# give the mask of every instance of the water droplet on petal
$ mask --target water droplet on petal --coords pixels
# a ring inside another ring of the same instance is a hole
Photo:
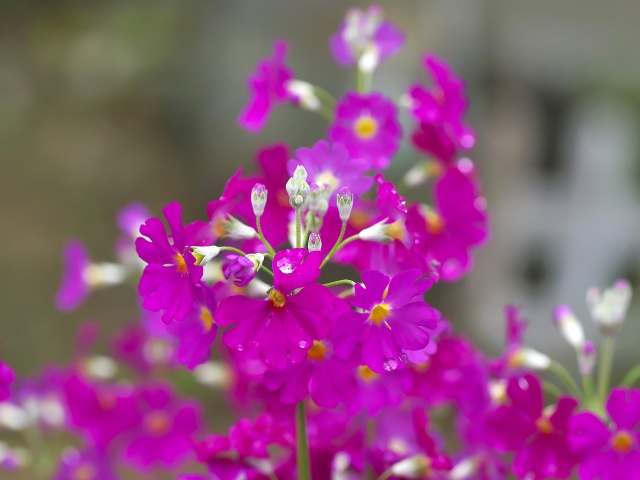
[[[244,350],[244,345],[240,344],[237,344],[236,347],[235,347],[237,351],[241,351],[240,352]]]
[[[285,274],[289,274],[293,272],[294,268],[294,263],[288,258],[284,257],[279,259],[276,263],[277,268],[283,273]]]
[[[395,370],[397,368],[398,364],[396,360],[392,359],[388,359],[387,361],[383,363],[383,367],[386,371],[390,372]]]
[[[408,357],[406,353],[401,353],[398,358],[402,363],[406,363],[408,361]]]
[[[303,340],[304,341],[300,341],[299,344],[298,344],[301,349],[304,349],[308,347],[309,343]]]

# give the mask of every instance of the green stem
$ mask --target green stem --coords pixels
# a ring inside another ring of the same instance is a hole
[[[356,90],[360,93],[366,93],[370,91],[372,86],[372,73],[363,72],[359,67],[357,70],[356,86]]]
[[[325,267],[324,266],[330,259],[338,250],[340,247],[341,249],[340,245],[346,231],[347,222],[342,222],[341,230],[339,236],[330,252],[327,255],[323,261],[320,267],[321,268]]]
[[[615,344],[615,336],[610,334],[605,334],[603,340],[600,360],[598,380],[598,398],[601,403],[605,402],[609,387],[613,361],[613,356]]]
[[[562,396],[562,392],[558,387],[553,384],[549,382],[545,381],[544,383],[543,381],[543,387],[546,392],[551,395],[557,398],[561,397]]]
[[[310,458],[308,446],[308,441],[306,427],[306,420],[305,405],[304,400],[297,404],[296,409],[296,418],[297,454],[297,462],[298,480],[311,480],[310,469]]]
[[[332,281],[334,282],[325,283],[324,286],[329,287],[341,285],[349,285],[354,286],[355,282],[351,280],[345,279],[341,279],[343,280]]]
[[[578,385],[566,368],[556,361],[552,361],[549,367],[549,371],[555,374],[567,389],[570,394],[578,398],[583,398],[583,393]]]
[[[322,105],[315,111],[319,114],[326,120],[331,124],[334,120],[334,114],[333,110],[332,110],[327,107],[323,105]]]
[[[312,219],[314,215],[314,213],[310,211],[309,211],[305,219],[305,227],[302,236],[302,247],[304,248],[308,248],[308,238],[311,226]]]
[[[275,256],[275,251],[273,248],[264,236],[261,225],[261,216],[257,216],[256,219],[257,238],[264,244],[267,249],[267,250],[272,257]]]
[[[297,208],[296,210],[295,208],[296,228],[296,248],[301,248],[301,213],[299,208]]]
[[[640,377],[640,364],[634,367],[626,374],[621,383],[620,386],[625,387],[632,387]]]
[[[230,251],[246,257],[247,255],[246,253],[241,250],[234,247],[224,246],[223,247],[219,247],[221,251]]]
[[[590,374],[583,377],[583,388],[585,395],[585,404],[587,408],[592,407],[595,399],[595,388],[593,376],[594,375]]]

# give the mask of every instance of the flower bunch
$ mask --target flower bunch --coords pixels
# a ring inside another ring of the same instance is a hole
[[[384,17],[380,7],[350,10],[329,44],[336,63],[356,70],[356,88],[337,100],[325,90],[297,78],[287,61],[288,44],[277,40],[271,57],[260,61],[248,80],[249,100],[239,117],[240,127],[258,133],[278,104],[288,104],[317,113],[328,119],[326,137],[292,152],[283,144],[267,146],[257,154],[257,172],[246,176],[241,169],[227,181],[221,196],[206,205],[206,219],[185,223],[178,202],[165,206],[162,218],[152,217],[141,203],[127,206],[117,218],[122,234],[116,245],[117,263],[93,263],[82,243],[72,240],[65,249],[66,270],[56,300],[59,309],[73,310],[95,289],[136,280],[141,319],[112,337],[109,355],[96,355],[97,325],[87,323],[79,330],[73,362],[13,384],[13,373],[0,362],[0,426],[24,432],[28,448],[0,445],[0,468],[32,468],[36,475],[63,480],[114,480],[131,470],[187,480],[278,479],[351,480],[553,478],[616,479],[635,478],[640,454],[640,391],[632,387],[640,375],[634,368],[618,388],[610,389],[613,343],[631,300],[630,284],[620,281],[609,291],[590,290],[586,300],[603,337],[599,376],[595,380],[596,349],[567,305],[556,308],[554,322],[575,352],[583,382],[581,388],[561,364],[524,345],[525,323],[517,306],[506,307],[507,345],[499,359],[485,356],[431,305],[436,283],[457,281],[472,269],[474,251],[489,239],[488,213],[474,163],[464,155],[475,143],[475,132],[464,122],[468,104],[464,83],[441,58],[429,53],[422,59],[430,86],[417,83],[392,97],[373,89],[374,72],[403,47],[405,35]],[[224,421],[233,412],[228,430],[208,434],[200,403],[177,392],[205,386],[217,406],[213,414]],[[397,185],[384,175],[406,136],[421,158]],[[71,435],[78,439],[61,451],[51,438]],[[335,276],[349,270],[349,279]]]

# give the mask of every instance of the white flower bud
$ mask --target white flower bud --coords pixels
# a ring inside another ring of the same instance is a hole
[[[398,221],[391,223],[386,223],[388,219],[385,219],[359,232],[358,235],[361,240],[370,241],[381,243],[388,243],[394,239],[401,240],[405,237],[405,229],[402,221]]]
[[[125,267],[117,263],[105,262],[98,263],[92,263],[86,267],[83,273],[83,277],[87,284],[95,288],[116,285],[121,283],[126,279],[127,271]]]
[[[298,181],[293,177],[291,177],[287,182],[285,187],[288,194],[290,198],[295,196],[296,194],[297,196],[298,188]]]
[[[328,202],[326,199],[323,198],[319,200],[316,210],[320,218],[324,217],[327,212],[329,207]]]
[[[585,336],[583,328],[581,324],[567,305],[558,305],[554,311],[553,319],[555,324],[560,330],[564,338],[570,345],[576,349],[580,349],[585,341]]]
[[[597,351],[595,344],[587,340],[578,351],[578,364],[580,373],[582,376],[586,376],[590,375],[593,371],[595,366]]]
[[[264,254],[260,253],[253,253],[255,254],[250,254],[246,255],[246,258],[250,259],[254,264],[254,271],[258,271],[261,268],[264,261]]]
[[[533,349],[524,347],[515,352],[509,361],[509,366],[513,368],[520,368],[522,367],[534,370],[545,370],[549,368],[551,364],[551,359],[546,355]]]
[[[336,199],[340,218],[343,223],[348,221],[352,210],[354,197],[352,192],[349,187],[345,185],[338,190]]]
[[[298,165],[295,170],[293,176],[294,179],[300,181],[306,181],[307,177],[307,172],[305,168],[301,165]]]
[[[252,189],[251,196],[251,201],[254,214],[256,217],[260,217],[264,213],[265,205],[266,207],[267,195],[268,193],[266,188],[263,184],[257,183]]]
[[[308,250],[309,252],[316,251],[320,251],[322,248],[322,243],[320,235],[316,233],[310,233],[308,243]]]
[[[616,282],[613,287],[609,288],[602,292],[594,286],[587,291],[586,301],[593,319],[602,333],[609,335],[615,332],[620,324],[624,321],[629,307],[632,295],[631,287],[628,281],[621,279]]]
[[[290,198],[290,205],[295,209],[300,209],[305,204],[305,200],[303,196],[299,195],[297,195]]]

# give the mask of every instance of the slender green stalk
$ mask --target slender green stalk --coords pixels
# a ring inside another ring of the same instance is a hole
[[[549,371],[555,374],[567,389],[570,394],[578,398],[583,398],[583,393],[578,385],[566,368],[556,361],[552,361],[549,367]]]
[[[338,250],[345,233],[347,224],[346,222],[342,222],[341,230],[339,236],[330,252],[327,255],[323,261],[320,267],[321,268],[323,267]]]
[[[621,383],[620,386],[625,387],[631,387],[637,382],[640,377],[640,364],[634,367],[626,374]]]
[[[600,359],[598,382],[598,398],[602,404],[605,402],[609,388],[613,360],[613,356],[615,344],[615,336],[611,334],[605,334],[603,340]]]
[[[356,90],[360,93],[366,93],[370,91],[372,87],[372,74],[367,72],[363,72],[359,67],[357,70],[356,86]]]
[[[275,256],[275,251],[268,241],[267,240],[262,231],[261,222],[261,216],[257,216],[256,219],[257,238],[264,244],[267,249],[267,250],[272,257]]]
[[[549,382],[545,381],[544,383],[543,381],[543,387],[544,391],[553,396],[557,398],[561,397],[563,392],[556,386],[553,384]]]
[[[246,257],[248,255],[243,251],[234,247],[224,246],[223,247],[219,247],[221,251],[230,251]]]
[[[334,120],[334,114],[333,110],[332,110],[327,107],[323,105],[322,105],[316,110],[318,114],[320,114],[326,120],[331,124]]]
[[[343,280],[332,281],[334,282],[325,283],[324,286],[330,287],[334,286],[343,285],[351,285],[351,286],[355,285],[355,282],[351,280],[347,279],[341,279]]]
[[[302,232],[301,223],[301,213],[299,208],[295,208],[296,228],[296,248],[301,248],[301,236]]]
[[[296,409],[296,418],[297,454],[297,462],[298,480],[311,480],[310,469],[310,458],[308,446],[308,441],[306,427],[306,418],[305,405],[304,400],[297,404]]]
[[[594,400],[596,404],[597,400],[595,394],[595,388],[593,374],[588,374],[590,375],[583,376],[583,389],[585,396],[585,406],[589,407],[593,406]]]

